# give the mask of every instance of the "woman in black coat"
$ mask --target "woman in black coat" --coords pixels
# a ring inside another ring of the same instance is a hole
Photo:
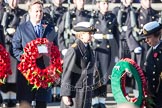
[[[162,101],[161,103],[162,97],[162,53],[162,49],[161,32],[161,25],[156,21],[152,21],[154,22],[150,22],[144,25],[143,29],[143,33],[145,37],[145,40],[150,47],[151,48],[147,51],[146,60],[144,64],[145,68],[145,75],[147,79],[148,88],[149,92],[152,97],[153,100],[155,104],[153,107],[154,108],[162,108]]]

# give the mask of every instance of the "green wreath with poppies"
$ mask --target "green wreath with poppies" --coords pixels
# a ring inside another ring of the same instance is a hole
[[[122,59],[117,63],[116,64],[113,68],[111,78],[111,84],[112,92],[114,96],[116,102],[119,103],[133,102],[136,105],[142,107],[146,106],[145,98],[147,98],[147,91],[146,80],[142,70],[136,63],[136,62],[131,59],[127,58],[123,58],[125,59]],[[126,76],[129,71],[134,77],[137,82],[138,86],[139,95],[138,98],[134,98],[129,100],[126,98],[127,94],[125,91],[125,82]]]

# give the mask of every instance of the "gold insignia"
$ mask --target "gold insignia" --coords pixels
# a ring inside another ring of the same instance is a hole
[[[144,28],[143,30],[143,34],[146,35],[147,33],[147,32]]]
[[[77,43],[75,43],[70,46],[73,48],[75,48],[77,45]]]

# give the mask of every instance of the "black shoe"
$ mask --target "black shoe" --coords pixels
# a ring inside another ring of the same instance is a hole
[[[91,107],[96,108],[100,108],[100,105],[99,104],[95,104]]]
[[[106,108],[105,104],[99,103],[100,108]]]
[[[1,108],[7,108],[8,106],[6,105],[8,104],[4,102],[1,104]]]
[[[15,99],[10,99],[7,104],[8,107],[15,107],[17,102],[16,101]]]
[[[61,99],[60,95],[55,95],[57,96],[53,97],[53,101],[56,102],[60,102],[61,100]]]

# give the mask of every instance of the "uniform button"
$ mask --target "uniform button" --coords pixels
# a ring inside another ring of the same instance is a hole
[[[160,55],[162,52],[160,51],[159,51]]]
[[[155,74],[155,71],[153,71],[153,74]]]
[[[153,81],[155,81],[155,78],[153,78]]]
[[[111,29],[107,30],[110,32],[111,32]]]
[[[154,69],[156,66],[157,65],[154,65]]]
[[[98,45],[97,43],[97,47],[100,47],[99,43]]]
[[[110,48],[110,45],[107,45],[107,48]]]
[[[155,19],[154,15],[153,17],[152,15],[152,19]]]
[[[157,61],[159,61],[159,58],[157,58]]]
[[[143,24],[141,24],[141,27],[143,27]]]
[[[88,80],[88,75],[87,78]]]
[[[73,20],[76,20],[76,18],[73,18]]]
[[[109,24],[112,24],[112,22],[109,22]]]
[[[155,85],[153,85],[153,88],[155,88]]]
[[[99,29],[97,29],[97,32],[99,32]]]
[[[99,21],[97,21],[96,24],[99,24]]]

